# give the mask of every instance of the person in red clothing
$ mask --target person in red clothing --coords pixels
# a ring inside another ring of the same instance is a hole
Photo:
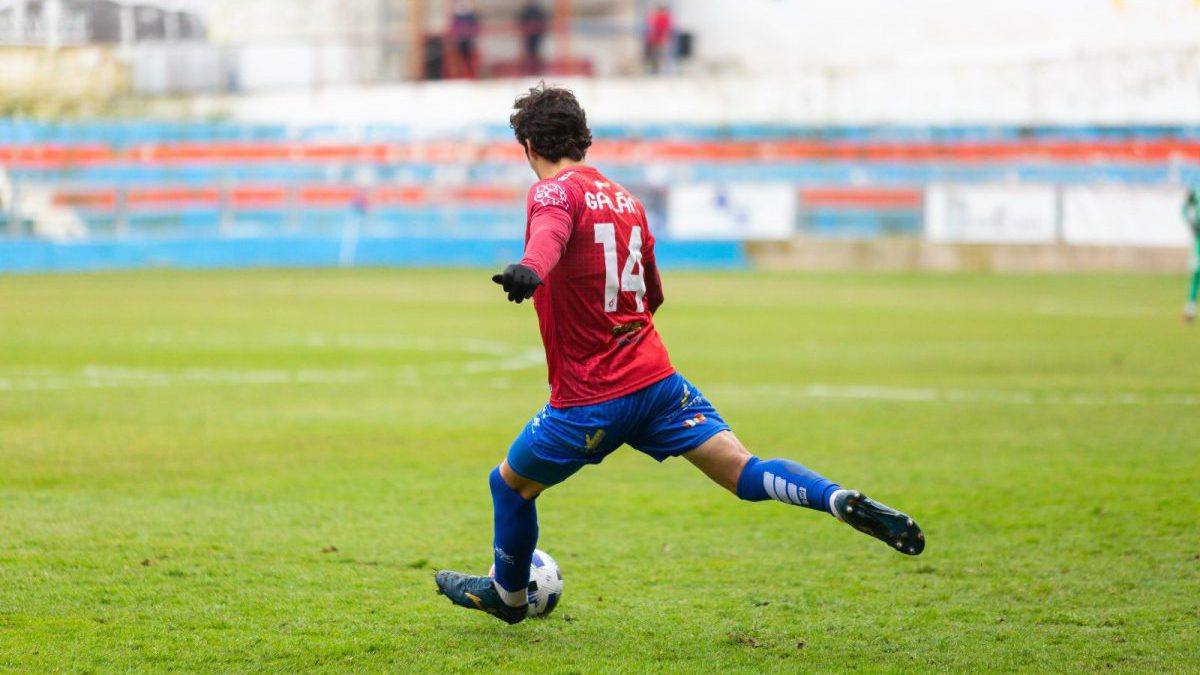
[[[593,140],[582,108],[569,90],[541,85],[516,101],[510,123],[538,179],[527,195],[524,257],[492,278],[516,304],[532,297],[546,354],[550,388],[550,402],[531,418],[489,478],[494,510],[494,578],[442,571],[435,576],[439,591],[460,606],[482,610],[513,624],[527,616],[530,566],[538,535],[535,501],[538,494],[627,444],[661,462],[681,455],[721,486],[747,501],[772,500],[826,512],[906,554],[917,555],[924,549],[924,534],[910,517],[839,485],[788,459],[761,460],[747,452],[706,396],[675,370],[652,319],[665,302],[652,236],[642,204],[626,189],[583,161]]]
[[[670,46],[670,42],[673,35],[674,27],[673,17],[670,9],[667,4],[661,3],[647,17],[645,41],[645,55],[648,71],[653,74],[661,74]]]

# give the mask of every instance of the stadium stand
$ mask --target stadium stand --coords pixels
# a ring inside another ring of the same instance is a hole
[[[0,127],[0,159],[17,185],[52,188],[54,204],[78,211],[92,237],[108,234],[220,234],[258,235],[315,234],[339,230],[346,219],[369,213],[367,231],[383,236],[511,238],[527,180],[518,149],[500,128],[435,140],[416,140],[402,128],[364,128],[355,142],[344,140],[345,130],[221,124],[47,124],[10,122]],[[1200,180],[1200,129],[1163,127],[1000,129],[970,128],[844,128],[806,129],[760,126],[721,129],[684,127],[600,128],[592,158],[620,181],[653,192],[675,182],[781,182],[795,185],[801,213],[800,229],[826,235],[867,236],[920,232],[921,187],[936,181],[968,182],[1022,181],[1066,184],[1105,182],[1145,184]]]
[[[1090,7],[1078,0],[1045,7],[1030,2],[967,11],[929,0],[939,20],[893,31],[913,13],[883,0],[813,13],[814,1],[745,4],[733,17],[708,0],[678,5],[678,29],[696,32],[696,57],[664,78],[617,77],[637,69],[644,2],[583,0],[548,4],[547,58],[594,60],[596,77],[568,79],[588,106],[597,141],[588,158],[642,197],[662,238],[698,239],[671,225],[673,192],[706,185],[705,199],[733,203],[730,191],[762,188],[789,195],[780,233],[835,239],[872,239],[926,235],[931,186],[1041,186],[1060,191],[1073,186],[1132,186],[1152,190],[1156,214],[1185,186],[1200,184],[1200,130],[1183,111],[1195,109],[1196,7]],[[504,108],[530,80],[400,83],[406,77],[427,73],[415,44],[444,39],[452,4],[364,0],[353,14],[268,0],[220,1],[221,10],[189,41],[134,40],[122,58],[132,94],[221,90],[235,95],[194,98],[173,113],[183,119],[228,118],[231,122],[37,122],[14,118],[0,120],[0,225],[9,245],[208,241],[280,249],[279,242],[326,239],[340,263],[344,241],[406,239],[416,251],[429,242],[474,242],[477,264],[492,264],[491,247],[519,240],[522,199],[531,177],[503,121]],[[478,46],[500,70],[479,75],[522,74],[516,0],[478,5],[486,24]],[[177,48],[235,56],[193,62],[208,74],[198,80],[172,67],[149,72],[137,64],[170,62],[159,51]],[[8,71],[38,82],[49,51],[25,49],[7,60]],[[300,81],[271,79],[297,70],[275,67],[280,59],[316,69]],[[800,47],[791,32],[764,39],[752,27],[768,23],[794,25]],[[880,20],[853,32],[831,30],[867,11]],[[726,231],[735,231],[749,215],[730,206]],[[279,45],[278,29],[296,35],[301,52]],[[320,56],[361,45],[361,60]],[[1060,40],[1065,34],[1087,37],[1088,51]],[[81,58],[90,52],[65,50],[56,59]],[[1027,40],[1005,40],[1004,32],[1018,30]],[[78,102],[72,88],[58,98]]]

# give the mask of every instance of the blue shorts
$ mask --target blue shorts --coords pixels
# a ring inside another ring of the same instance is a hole
[[[558,408],[547,405],[531,419],[510,447],[507,457],[508,465],[521,476],[548,486],[560,483],[587,464],[596,464],[623,444],[627,444],[661,462],[670,457],[678,456],[696,448],[719,432],[730,428],[700,391],[679,374],[673,375],[633,393],[606,402],[578,407]]]

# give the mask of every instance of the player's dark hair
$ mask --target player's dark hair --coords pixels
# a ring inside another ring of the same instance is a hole
[[[592,143],[592,135],[587,123],[585,112],[572,92],[563,88],[546,86],[544,81],[518,98],[513,105],[514,111],[510,117],[510,124],[519,143],[525,148],[527,142],[536,154],[552,162],[565,158],[581,162]]]

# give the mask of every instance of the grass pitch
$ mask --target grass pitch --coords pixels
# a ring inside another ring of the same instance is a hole
[[[659,325],[678,368],[706,392],[752,450],[765,457],[787,456],[911,513],[928,532],[927,553],[912,560],[815,512],[774,504],[741,504],[679,459],[661,465],[627,448],[540,498],[542,545],[565,569],[565,598],[553,617],[513,627],[454,607],[434,594],[433,569],[486,570],[490,563],[490,503],[485,477],[521,426],[545,401],[544,371],[532,308],[508,305],[484,272],[266,271],[0,278],[0,671],[446,670],[548,672],[919,670],[1196,670],[1200,665],[1200,333],[1175,319],[1184,283],[1174,278],[668,274]]]

